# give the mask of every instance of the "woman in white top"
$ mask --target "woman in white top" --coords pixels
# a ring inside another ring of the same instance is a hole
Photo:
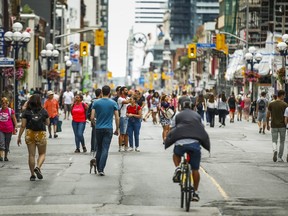
[[[215,115],[217,108],[217,104],[215,98],[213,94],[209,95],[209,97],[207,101],[207,110],[210,120],[210,127],[214,127],[215,121]]]
[[[220,126],[218,127],[224,127],[225,125],[225,123],[226,115],[229,114],[229,108],[227,103],[227,99],[225,95],[226,94],[221,94],[219,98],[217,106],[219,114],[219,118]]]

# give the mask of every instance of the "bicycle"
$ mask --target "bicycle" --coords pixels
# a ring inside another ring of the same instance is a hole
[[[180,184],[181,198],[181,208],[183,208],[184,206],[184,196],[185,198],[185,206],[187,212],[189,212],[190,208],[190,204],[192,197],[193,192],[194,194],[193,179],[191,167],[189,163],[190,159],[190,155],[187,153],[186,153],[181,157],[180,170],[181,172],[180,177],[180,181],[179,186]]]

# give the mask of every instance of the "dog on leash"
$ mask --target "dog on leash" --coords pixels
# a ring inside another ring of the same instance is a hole
[[[95,159],[91,159],[90,162],[90,173],[91,175],[91,171],[94,166],[94,173],[96,174],[97,173],[96,170],[96,159],[94,158]]]

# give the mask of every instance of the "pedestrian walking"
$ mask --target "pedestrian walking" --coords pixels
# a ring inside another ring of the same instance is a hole
[[[271,131],[272,139],[273,157],[273,161],[275,162],[280,161],[278,162],[283,162],[282,155],[283,157],[285,141],[286,129],[285,120],[286,114],[288,117],[288,115],[285,111],[288,105],[284,102],[285,92],[284,90],[279,90],[277,95],[277,99],[269,104],[268,107],[266,122],[267,120],[267,130],[270,130],[270,117],[271,119]],[[277,146],[278,142],[278,136],[280,136],[280,142],[279,151]],[[277,155],[278,153],[278,157],[277,159]]]
[[[136,100],[138,99],[137,95],[135,95],[130,98],[130,103],[127,107],[127,111],[126,114],[128,118],[128,124],[127,131],[129,139],[129,151],[133,151],[134,149],[134,141],[135,139],[135,151],[137,152],[141,151],[139,149],[139,137],[141,125],[142,114],[142,110],[141,106],[137,104]],[[134,140],[133,139],[134,136]]]
[[[59,118],[59,104],[57,100],[55,99],[54,98],[54,94],[51,90],[47,92],[48,99],[44,102],[44,108],[48,113],[50,119],[50,123],[48,127],[49,137],[50,138],[52,138],[52,131],[51,127],[53,126],[54,139],[58,137],[57,132],[57,125]]]
[[[225,127],[226,125],[225,123],[226,115],[229,114],[229,108],[227,103],[227,99],[224,93],[223,92],[219,98],[217,106],[218,111],[219,115],[219,120],[220,124],[219,127]]]
[[[215,98],[213,94],[210,94],[208,99],[207,102],[207,111],[210,118],[210,127],[214,127],[215,123],[215,116],[217,108],[217,104],[215,100]]]
[[[187,101],[191,102],[191,99],[187,93],[187,91],[185,90],[182,91],[182,95],[183,96],[179,97],[178,102],[178,110],[181,111],[183,109],[183,105],[185,101]],[[196,103],[196,96],[195,98],[195,102],[194,106]]]
[[[118,106],[115,101],[110,99],[110,91],[111,91],[109,86],[106,85],[102,87],[102,98],[96,100],[93,104],[91,115],[91,121],[94,122],[96,117],[97,121],[95,125],[96,129],[97,148],[96,157],[96,166],[100,176],[105,176],[104,170],[106,165],[109,150],[113,133],[113,124],[112,126],[113,118],[113,114],[115,118],[115,128],[114,135],[118,136],[119,130],[119,117]]]
[[[157,115],[159,110],[160,100],[160,96],[158,92],[154,92],[154,93],[150,101],[152,112],[152,117],[153,121],[152,119],[154,125],[158,124]]]
[[[161,103],[159,115],[160,117],[160,123],[162,126],[162,134],[163,144],[165,140],[168,133],[170,129],[171,123],[171,117],[167,116],[166,114],[166,110],[169,109],[173,110],[174,113],[174,106],[173,108],[169,102],[170,100],[169,96],[165,95],[163,95],[161,99]]]
[[[244,106],[243,111],[244,118],[248,123],[249,121],[250,110],[251,102],[250,95],[248,94],[247,93],[243,101],[244,102]]]
[[[124,85],[120,90],[120,96],[118,99],[118,105],[120,114],[120,136],[118,140],[119,148],[119,152],[128,150],[128,137],[127,130],[128,122],[128,118],[126,114],[127,110],[127,107],[130,102],[128,95],[128,90]]]
[[[261,95],[259,99],[257,100],[256,105],[256,113],[258,125],[259,131],[259,133],[261,133],[265,134],[266,124],[266,117],[267,113],[268,101],[266,98],[266,92],[261,92]]]
[[[242,121],[242,112],[244,107],[244,103],[242,95],[242,92],[239,92],[241,93],[237,96],[236,100],[237,108],[237,121]]]
[[[49,116],[46,110],[42,108],[41,103],[41,99],[40,95],[36,94],[30,97],[27,104],[27,108],[23,111],[21,121],[21,127],[18,136],[17,144],[19,145],[22,144],[21,137],[26,128],[25,140],[28,150],[28,162],[31,175],[30,177],[30,181],[36,181],[36,175],[38,179],[43,179],[43,176],[41,170],[43,164],[45,160],[46,154],[47,139],[46,138],[46,125],[49,126]],[[38,151],[38,155],[37,162],[35,162],[36,148]]]
[[[83,101],[83,95],[79,94],[76,94],[73,105],[71,107],[72,122],[72,126],[75,138],[75,142],[76,148],[75,153],[80,153],[80,143],[84,152],[87,152],[87,149],[85,145],[84,133],[86,125],[86,112],[88,108],[87,103],[86,105]]]
[[[89,106],[91,103],[92,98],[91,97],[89,93],[89,91],[86,91],[84,95],[83,96],[83,102],[87,104]]]
[[[232,92],[231,95],[228,100],[229,111],[230,119],[230,123],[234,123],[235,112],[236,108],[236,101],[234,92]]]
[[[204,95],[202,94],[200,94],[197,99],[196,102],[196,109],[197,113],[201,116],[202,121],[204,121],[204,113],[206,110],[206,103],[204,97]],[[209,122],[209,117],[207,122],[208,124]]]
[[[150,89],[148,92],[148,96],[146,98],[147,106],[148,110],[146,114],[143,119],[143,121],[145,121],[149,118],[153,111],[151,104],[151,100],[153,96],[154,92],[155,91]]]
[[[15,115],[15,111],[12,109],[8,107],[9,102],[8,98],[4,97],[1,99],[0,118],[0,161],[8,161],[8,154],[10,151],[10,145],[12,134],[16,134],[17,132],[17,121]]]
[[[67,120],[69,120],[69,118],[71,111],[71,105],[73,104],[74,100],[74,95],[68,87],[67,89],[63,94],[63,103],[61,104],[64,104],[64,121],[67,117]]]

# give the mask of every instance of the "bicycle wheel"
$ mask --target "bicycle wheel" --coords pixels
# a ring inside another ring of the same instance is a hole
[[[191,165],[187,164],[186,172],[185,187],[185,204],[186,210],[188,213],[190,209],[191,195],[192,197],[191,184],[191,171],[190,166]]]

